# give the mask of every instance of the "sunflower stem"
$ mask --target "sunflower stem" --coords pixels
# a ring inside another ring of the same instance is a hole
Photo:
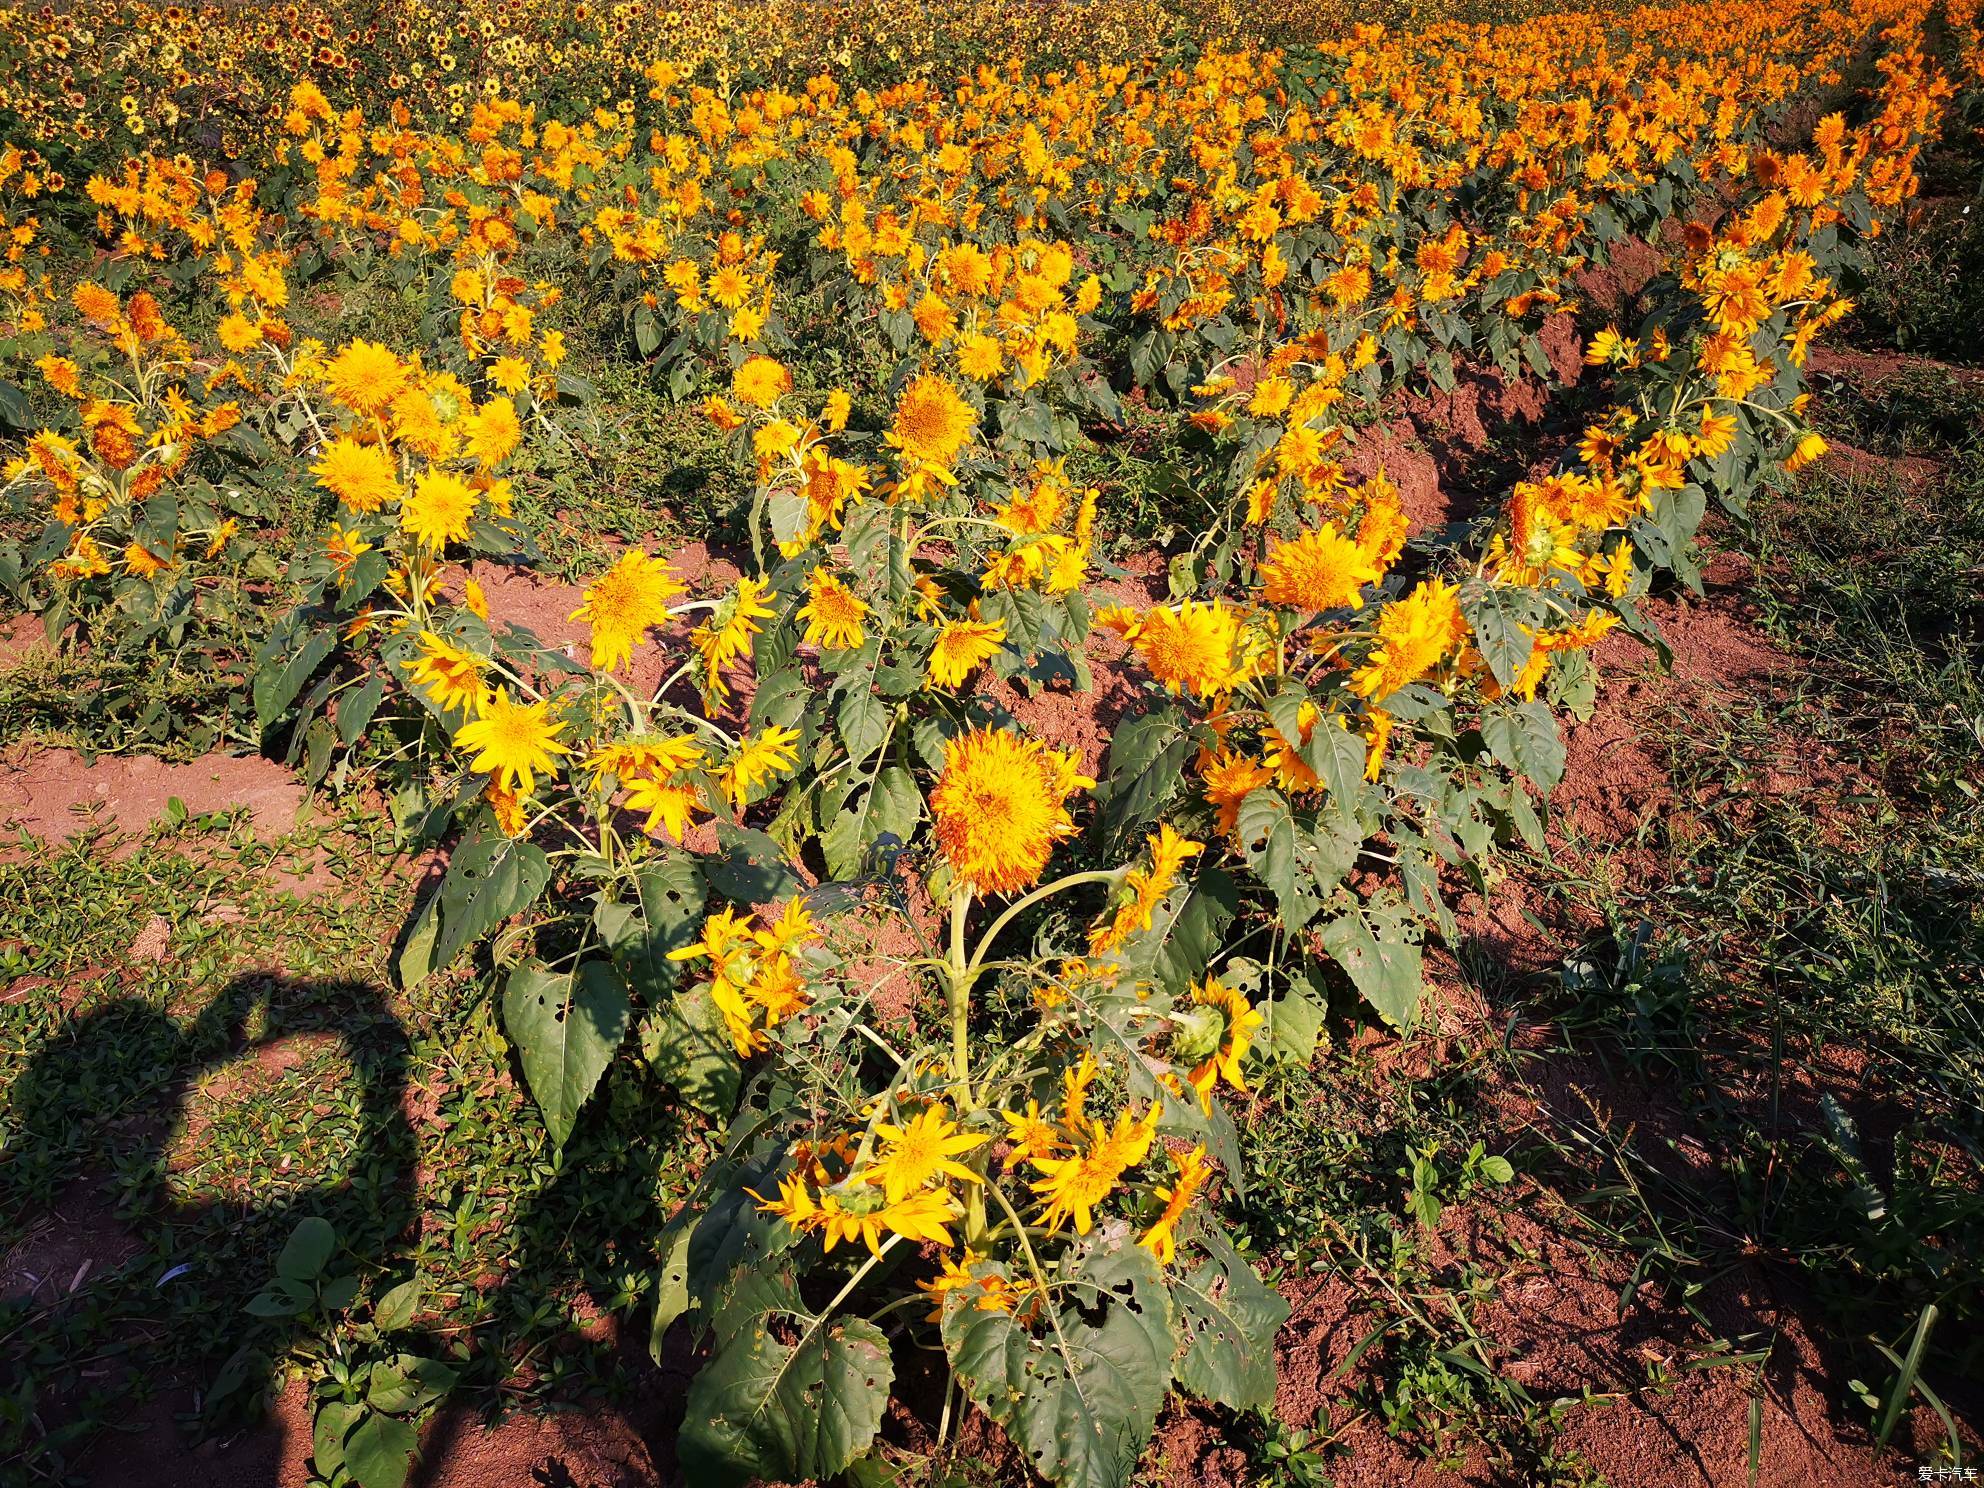
[[[947,965],[947,999],[951,1022],[953,1075],[956,1083],[958,1108],[961,1113],[971,1109],[972,1100],[969,1076],[969,1052],[968,1031],[970,987],[975,975],[975,967],[967,962],[965,946],[966,920],[972,895],[969,887],[959,886],[954,891],[951,902],[950,953]]]
[[[1085,884],[1115,880],[1121,875],[1119,868],[1078,872],[1065,876],[1029,893],[1009,906],[992,924],[982,939],[967,968],[973,978],[981,970],[994,942],[1007,925],[1019,914],[1034,904],[1066,889]],[[953,922],[954,958],[961,958],[960,927]]]

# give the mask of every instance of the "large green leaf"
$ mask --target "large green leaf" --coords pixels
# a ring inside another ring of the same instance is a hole
[[[1536,599],[1532,591],[1484,583],[1465,585],[1460,599],[1463,612],[1476,637],[1478,648],[1497,681],[1504,687],[1512,686],[1528,663],[1534,643],[1530,628],[1536,621]]]
[[[1114,733],[1095,794],[1103,809],[1102,821],[1106,842],[1117,846],[1153,821],[1181,786],[1183,763],[1195,745],[1183,712],[1167,705],[1133,719]]]
[[[1059,1306],[1038,1337],[1009,1314],[978,1311],[960,1291],[947,1294],[941,1331],[951,1363],[972,1399],[1007,1430],[1035,1471],[1051,1481],[1080,1488],[1121,1488],[1130,1481],[1170,1382],[1175,1339],[1170,1297],[1156,1260],[1123,1232],[1097,1232],[1058,1292]]]
[[[763,832],[720,821],[716,825],[719,851],[700,857],[703,874],[718,897],[734,904],[761,904],[788,897],[806,886],[777,843]]]
[[[1259,1045],[1273,1060],[1307,1067],[1321,1038],[1328,1007],[1326,990],[1318,981],[1315,967],[1308,965],[1298,965],[1286,970],[1286,991],[1263,1006],[1266,1020]]]
[[[1513,772],[1527,777],[1548,793],[1562,778],[1567,754],[1551,709],[1539,702],[1528,702],[1513,708],[1497,710],[1483,719],[1481,729],[1483,738],[1495,759]]]
[[[1301,929],[1321,907],[1303,860],[1305,845],[1288,801],[1279,792],[1265,787],[1250,792],[1240,805],[1236,825],[1236,837],[1250,865],[1273,892],[1283,924],[1291,932]]]
[[[555,1145],[564,1146],[579,1112],[624,1037],[629,1019],[629,998],[619,974],[608,960],[583,962],[576,975],[528,965],[511,974],[503,999],[505,1027],[519,1050],[525,1076]]]
[[[336,640],[336,630],[326,625],[298,636],[294,627],[279,627],[258,656],[258,668],[252,686],[252,698],[259,727],[267,728],[281,716],[307,681],[330,654]]]
[[[1238,913],[1239,891],[1232,877],[1220,868],[1205,868],[1189,887],[1174,890],[1154,911],[1150,928],[1129,938],[1118,954],[1126,972],[1148,975],[1174,994],[1183,994],[1193,982],[1203,978],[1207,964],[1220,947],[1225,930]]]
[[[447,874],[421,915],[433,915],[437,921],[430,949],[419,935],[410,935],[400,968],[403,985],[410,989],[434,968],[446,966],[463,949],[484,937],[505,919],[533,904],[550,880],[550,864],[544,852],[532,843],[494,834],[467,837],[453,853]]]
[[[858,874],[867,850],[886,833],[906,842],[922,812],[922,798],[909,771],[898,765],[888,765],[879,772],[858,806],[842,807],[820,842],[830,878],[844,882]]]
[[[886,1338],[874,1324],[861,1319],[813,1321],[796,1345],[776,1340],[761,1317],[729,1339],[691,1385],[678,1451],[687,1481],[698,1484],[742,1484],[756,1477],[789,1481],[833,1478],[870,1447],[888,1400],[894,1372]]]
[[[1276,1386],[1274,1337],[1291,1312],[1287,1303],[1262,1281],[1216,1226],[1209,1224],[1199,1240],[1208,1258],[1188,1275],[1178,1277],[1172,1291],[1179,1308],[1182,1349],[1175,1368],[1178,1385],[1192,1393],[1236,1410],[1265,1410],[1273,1404]]]
[[[843,697],[837,715],[841,737],[852,765],[860,765],[881,748],[889,730],[890,709],[885,700],[874,691],[870,677],[864,675]]]
[[[363,1420],[343,1442],[343,1464],[360,1488],[399,1488],[406,1481],[411,1459],[419,1440],[412,1424],[369,1410]]]
[[[656,1017],[642,1026],[642,1054],[658,1076],[697,1110],[717,1117],[728,1116],[735,1107],[742,1079],[742,1065],[725,1023],[712,998],[709,983],[702,982],[676,993]]]
[[[1395,1029],[1406,1033],[1414,1022],[1423,986],[1421,946],[1408,936],[1410,919],[1401,906],[1393,908],[1374,903],[1351,907],[1323,926],[1320,935],[1323,947],[1347,973],[1361,995]]]
[[[707,887],[703,873],[694,858],[674,852],[642,868],[635,877],[640,904],[639,933],[615,949],[615,956],[632,986],[652,1000],[676,988],[683,964],[670,958],[673,953],[695,942],[697,928],[703,921]]]

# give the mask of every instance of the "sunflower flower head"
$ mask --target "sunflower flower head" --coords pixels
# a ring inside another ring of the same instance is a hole
[[[944,769],[930,797],[938,844],[958,881],[984,893],[1011,894],[1038,880],[1056,843],[1075,831],[1066,803],[1075,791],[1093,786],[1093,780],[1079,774],[1077,757],[1003,730],[979,728],[949,741]]]

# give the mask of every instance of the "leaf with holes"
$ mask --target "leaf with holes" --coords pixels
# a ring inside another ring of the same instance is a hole
[[[1269,1409],[1276,1391],[1274,1337],[1291,1312],[1287,1303],[1263,1282],[1215,1224],[1208,1223],[1199,1239],[1208,1257],[1198,1268],[1174,1281],[1173,1293],[1179,1307],[1183,1347],[1175,1367],[1178,1385],[1194,1394],[1237,1411]]]
[[[1361,995],[1395,1030],[1408,1032],[1415,1020],[1423,985],[1421,947],[1408,937],[1408,912],[1385,913],[1376,905],[1352,906],[1323,926],[1319,936],[1325,949],[1347,973]]]
[[[1529,661],[1534,645],[1531,629],[1537,621],[1536,595],[1531,591],[1480,582],[1463,587],[1461,608],[1475,635],[1478,647],[1497,681],[1504,687],[1512,687]]]
[[[578,1114],[625,1035],[631,1006],[619,972],[606,960],[582,962],[577,974],[555,973],[541,966],[526,966],[511,974],[502,999],[505,1027],[519,1051],[525,1077],[556,1147],[565,1145]]]
[[[1058,1290],[1059,1311],[1040,1338],[1008,1314],[978,1311],[961,1292],[948,1293],[941,1328],[947,1354],[971,1398],[1004,1427],[1037,1472],[1053,1482],[1079,1488],[1122,1488],[1130,1482],[1171,1380],[1175,1339],[1170,1296],[1156,1260],[1121,1229],[1097,1232]]]
[[[697,1484],[741,1484],[756,1478],[792,1481],[831,1478],[868,1450],[879,1427],[894,1377],[887,1339],[875,1325],[862,1319],[813,1320],[794,1345],[777,1340],[761,1317],[729,1338],[691,1385],[679,1451],[686,1479]]]
[[[1508,769],[1535,782],[1547,794],[1562,779],[1567,753],[1551,709],[1539,702],[1527,702],[1514,708],[1495,711],[1482,720],[1481,733],[1491,755]]]
[[[432,969],[447,966],[462,949],[481,939],[505,920],[533,904],[550,880],[550,864],[544,852],[533,844],[497,834],[470,836],[459,845],[451,858],[447,874],[429,902],[437,922],[431,949],[427,954],[403,956],[401,966],[403,984],[410,990]],[[408,952],[415,952],[414,941],[409,937]]]

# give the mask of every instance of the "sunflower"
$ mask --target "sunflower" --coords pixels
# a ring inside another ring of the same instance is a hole
[[[650,836],[665,836],[679,842],[695,821],[697,813],[710,814],[699,789],[693,784],[673,782],[654,776],[638,776],[627,785],[626,806],[632,811],[648,813],[642,829]]]
[[[808,577],[809,601],[798,613],[806,622],[804,638],[807,643],[831,650],[853,650],[864,644],[866,635],[863,621],[870,609],[848,586],[821,567],[815,567]]]
[[[986,1135],[963,1133],[942,1104],[928,1108],[903,1124],[878,1123],[874,1132],[886,1145],[865,1175],[868,1181],[882,1187],[891,1204],[937,1180],[948,1177],[971,1183],[983,1182],[980,1174],[954,1160],[959,1156],[983,1146],[989,1139]]]
[[[582,604],[570,614],[570,619],[587,621],[591,628],[590,656],[593,667],[612,673],[630,661],[634,647],[649,629],[668,620],[668,599],[685,592],[685,586],[675,580],[668,567],[639,549],[631,549],[585,591]]]
[[[940,376],[924,374],[913,379],[902,391],[887,442],[914,463],[949,467],[967,443],[977,422],[977,415],[951,382]]]
[[[979,728],[948,742],[945,768],[929,798],[939,846],[957,879],[983,893],[1012,893],[1036,882],[1057,842],[1075,831],[1065,801],[1075,790],[1090,787],[1095,782],[1078,774],[1077,757],[1000,730]]]
[[[1187,1078],[1209,1108],[1211,1091],[1221,1077],[1236,1090],[1246,1090],[1241,1066],[1252,1045],[1253,1032],[1263,1024],[1265,1016],[1253,1008],[1242,991],[1228,988],[1215,979],[1193,988],[1192,1002],[1215,1013],[1220,1026],[1212,1035],[1212,1046],[1191,1070]]]
[[[1150,1250],[1160,1265],[1168,1265],[1176,1258],[1175,1228],[1209,1179],[1211,1170],[1204,1145],[1200,1145],[1181,1155],[1175,1152],[1168,1154],[1178,1174],[1169,1187],[1155,1187],[1152,1193],[1165,1204],[1158,1217],[1140,1239],[1139,1245]]]
[[[477,493],[463,479],[449,472],[429,469],[417,476],[413,493],[404,500],[400,513],[400,525],[404,531],[430,550],[438,551],[448,543],[465,539],[477,504]]]
[[[1239,806],[1254,790],[1273,782],[1274,773],[1260,762],[1245,755],[1222,749],[1215,757],[1200,767],[1206,800],[1218,809],[1218,822],[1221,832],[1230,833],[1236,829]]]
[[[382,445],[361,444],[347,436],[340,436],[324,447],[318,461],[310,469],[321,484],[346,507],[357,513],[376,512],[400,494],[398,471],[391,452]]]
[[[407,667],[410,677],[436,705],[446,711],[459,710],[471,719],[481,712],[489,691],[483,680],[483,658],[430,631],[423,631],[418,639],[420,656]]]
[[[1175,610],[1163,607],[1151,609],[1137,622],[1129,638],[1151,675],[1175,693],[1185,689],[1204,699],[1228,692],[1244,678],[1245,668],[1236,661],[1240,631],[1240,618],[1217,598],[1208,605],[1186,600]]]
[[[697,628],[690,636],[690,644],[704,660],[704,691],[718,699],[727,697],[729,689],[722,677],[723,670],[749,653],[752,639],[761,629],[758,621],[771,617],[774,611],[762,601],[767,588],[763,581],[747,577],[739,579],[736,590],[722,602],[709,623]]]
[[[985,622],[974,617],[969,620],[946,620],[939,627],[927,666],[926,687],[951,688],[959,686],[973,670],[999,652],[1006,636],[1004,621]]]
[[[881,1234],[885,1229],[913,1242],[936,1244],[948,1250],[956,1244],[947,1226],[958,1218],[959,1208],[947,1190],[935,1189],[912,1194],[899,1202],[864,1210],[848,1207],[829,1194],[823,1202],[825,1239],[824,1248],[830,1252],[838,1242],[862,1239],[871,1253],[879,1255]]]
[[[325,367],[325,381],[330,397],[354,413],[370,416],[380,414],[408,384],[408,369],[398,356],[382,344],[356,340],[341,349]]]
[[[126,570],[133,575],[141,578],[150,577],[171,567],[171,560],[158,557],[140,543],[134,541],[124,549],[123,557]]]
[[[531,794],[537,774],[556,775],[557,765],[554,757],[571,752],[556,740],[565,725],[549,718],[549,700],[526,704],[512,701],[506,688],[499,688],[485,701],[480,717],[462,726],[454,740],[461,749],[475,752],[470,768],[490,775],[507,790],[521,797]]]
[[[958,349],[959,368],[973,381],[986,382],[999,375],[1004,365],[1003,350],[1000,341],[991,336],[980,333],[971,333],[964,338]]]
[[[796,746],[801,736],[799,729],[768,724],[760,733],[743,739],[736,753],[718,777],[719,784],[736,807],[742,809],[755,789],[795,769],[797,765]]]
[[[1044,1175],[1030,1187],[1046,1201],[1040,1222],[1052,1232],[1071,1219],[1078,1234],[1085,1236],[1093,1225],[1093,1212],[1114,1192],[1126,1170],[1143,1162],[1155,1137],[1160,1107],[1154,1103],[1140,1119],[1127,1111],[1120,1112],[1113,1128],[1098,1120],[1090,1124],[1088,1142],[1070,1157],[1033,1157],[1033,1166]]]
[[[1178,872],[1186,860],[1203,852],[1205,844],[1186,838],[1165,822],[1157,834],[1146,838],[1152,857],[1151,868],[1128,871],[1123,882],[1128,895],[1106,922],[1090,931],[1090,954],[1101,955],[1120,946],[1133,935],[1150,929],[1156,908],[1176,884]]]
[[[1459,607],[1457,586],[1436,580],[1421,581],[1409,596],[1386,605],[1379,615],[1376,631],[1378,646],[1352,677],[1353,690],[1362,697],[1380,701],[1421,678],[1462,645],[1467,629]]]
[[[1361,609],[1364,603],[1362,588],[1382,575],[1363,547],[1340,532],[1332,522],[1290,541],[1274,540],[1261,567],[1264,600],[1271,605],[1313,613],[1340,608]]]
[[[772,357],[754,354],[737,367],[732,376],[731,391],[740,401],[760,409],[767,409],[779,397],[792,392],[793,382],[789,370]]]
[[[508,397],[493,398],[462,422],[465,452],[485,469],[493,470],[515,450],[521,439],[522,429],[514,402]]]
[[[706,758],[703,746],[694,738],[683,736],[633,735],[603,746],[593,751],[585,760],[585,767],[597,782],[612,774],[624,783],[644,775],[664,779],[675,777],[700,767]]]
[[[1064,1148],[1065,1140],[1059,1126],[1049,1117],[1042,1114],[1037,1099],[1029,1099],[1023,1113],[1003,1109],[1000,1113],[1008,1128],[1007,1139],[1012,1144],[1006,1160],[1009,1165],[1014,1165],[1035,1156],[1051,1157]]]

